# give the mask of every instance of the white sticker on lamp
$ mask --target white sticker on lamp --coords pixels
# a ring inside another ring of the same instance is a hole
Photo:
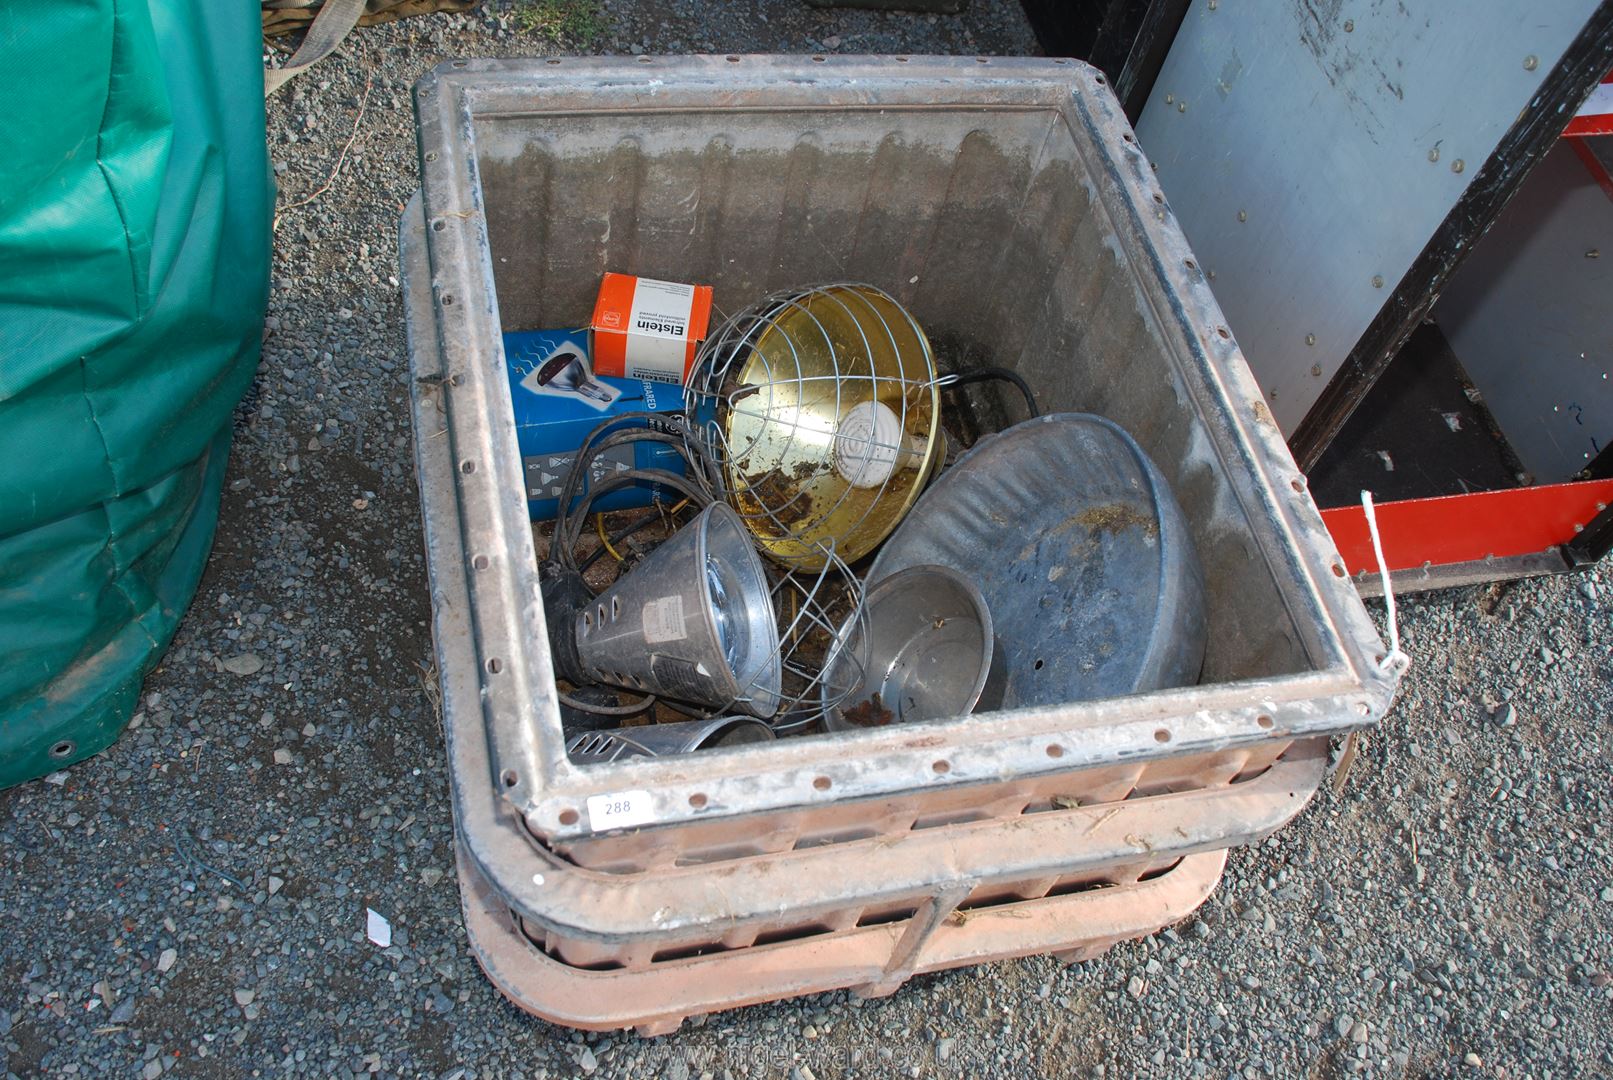
[[[687,636],[682,594],[672,594],[645,603],[642,610],[642,622],[644,638],[647,643],[652,644],[684,640]]]

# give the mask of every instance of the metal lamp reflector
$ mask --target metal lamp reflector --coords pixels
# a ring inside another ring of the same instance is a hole
[[[939,394],[930,343],[912,317],[893,297],[870,285],[836,284],[771,296],[726,321],[703,345],[686,388],[690,440],[708,463],[710,483],[736,508],[767,554],[785,565],[810,569],[824,567],[829,552],[851,563],[873,550],[898,524],[925,485],[938,445]]]
[[[747,530],[731,507],[716,502],[660,546],[577,615],[575,626],[578,659],[586,675],[596,681],[717,708],[731,708],[765,718],[779,711],[782,678],[778,628],[764,566]]]

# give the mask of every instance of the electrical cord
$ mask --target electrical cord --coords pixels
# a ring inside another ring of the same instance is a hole
[[[654,694],[647,695],[639,701],[629,703],[625,705],[609,706],[589,704],[574,698],[562,691],[557,691],[558,700],[567,707],[591,714],[618,717],[626,717],[639,714],[654,706],[658,700]]]
[[[661,470],[629,469],[593,485],[568,512],[562,531],[562,523],[558,518],[550,554],[569,569],[581,571],[576,559],[576,549],[581,540],[591,507],[595,500],[640,481],[645,481],[671,488],[702,507],[709,504],[709,498],[697,487],[672,473]]]
[[[1023,395],[1029,416],[1033,418],[1041,415],[1034,393],[1027,381],[1016,372],[1000,366],[986,366],[969,369],[943,376],[937,382],[942,388],[967,385],[984,381],[1005,381],[1014,384]]]
[[[692,719],[701,720],[711,720],[722,714],[720,710],[703,710],[685,703],[676,702],[670,699],[662,699],[661,704],[673,711]]]
[[[613,546],[621,544],[630,537],[643,529],[660,522],[660,517],[651,515],[644,517],[611,534],[609,538],[609,545]],[[602,545],[585,557],[577,566],[578,572],[585,573],[596,562],[607,553],[607,547]]]
[[[702,482],[702,472],[692,459],[688,445],[682,436],[650,427],[651,422],[666,424],[667,416],[652,411],[620,414],[603,422],[590,431],[581,445],[559,496],[551,556],[569,569],[580,572],[582,565],[592,565],[593,555],[586,564],[579,565],[576,554],[591,507],[599,497],[643,481],[673,489],[701,508],[715,500]],[[591,484],[585,494],[582,489],[596,458],[613,448],[641,442],[652,442],[673,447],[685,461],[688,473],[681,476],[666,470],[629,468]],[[626,536],[609,538],[612,544]]]

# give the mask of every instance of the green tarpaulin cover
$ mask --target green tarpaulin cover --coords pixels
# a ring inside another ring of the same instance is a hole
[[[272,193],[266,150],[258,6],[217,0],[0,0],[0,100],[6,103],[0,164],[0,788],[37,776],[104,749],[127,722],[144,676],[164,651],[200,577],[215,526],[232,410],[254,375],[267,294]]]

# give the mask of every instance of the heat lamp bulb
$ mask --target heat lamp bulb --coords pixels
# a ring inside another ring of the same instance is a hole
[[[837,427],[834,439],[834,468],[843,480],[857,488],[877,488],[884,484],[898,469],[919,463],[923,456],[925,440],[905,433],[901,421],[893,410],[880,401],[865,401],[854,406],[845,413]]]

